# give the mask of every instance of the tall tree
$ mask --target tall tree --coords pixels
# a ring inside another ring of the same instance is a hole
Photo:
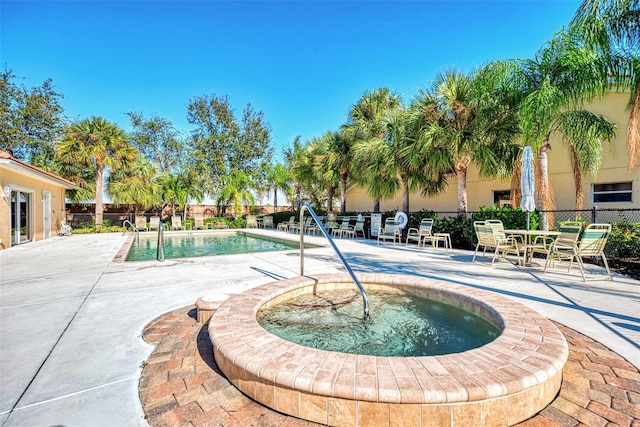
[[[93,117],[73,124],[69,128],[64,139],[57,146],[58,154],[62,161],[69,163],[75,162],[91,166],[96,170],[95,192],[95,218],[96,226],[102,226],[104,214],[103,197],[103,192],[105,167],[111,170],[122,169],[129,169],[138,154],[135,148],[128,143],[124,131],[115,124],[100,117]]]
[[[220,211],[223,206],[226,208],[231,203],[234,208],[234,218],[238,217],[242,210],[242,205],[246,205],[249,213],[255,203],[251,185],[252,185],[249,175],[243,171],[233,169],[229,174],[222,177],[221,181],[223,185],[222,189],[219,194],[217,204]]]
[[[341,179],[339,169],[332,161],[332,156],[335,156],[333,143],[336,136],[335,132],[328,131],[321,137],[312,138],[307,142],[306,149],[306,161],[309,165],[308,178],[308,193],[313,194],[320,194],[313,186],[316,185],[323,189],[323,194],[326,194],[326,200],[325,209],[327,213],[333,212],[333,202],[335,191],[339,187]]]
[[[159,200],[158,195],[159,191],[158,184],[155,180],[157,175],[157,168],[144,157],[139,155],[134,161],[130,170],[120,168],[112,171],[109,176],[107,189],[109,195],[116,206],[123,204],[133,206],[136,214],[143,209],[149,209],[159,204]]]
[[[343,137],[340,132],[333,132],[329,131],[324,134],[322,138],[325,149],[325,174],[330,174],[327,177],[330,183],[332,180],[332,173],[339,177],[340,195],[340,214],[343,215],[346,213],[346,198],[347,184],[352,168],[352,145],[349,138]]]
[[[519,109],[523,141],[525,145],[531,145],[536,157],[536,167],[537,207],[544,212],[553,209],[552,191],[549,179],[548,164],[548,153],[551,148],[550,139],[554,131],[566,136],[565,141],[573,143],[569,150],[576,150],[573,157],[574,169],[580,166],[579,158],[593,155],[593,150],[601,149],[601,141],[611,136],[610,127],[602,116],[591,113],[583,108],[583,103],[603,93],[607,86],[606,68],[602,62],[603,58],[596,52],[585,46],[583,41],[570,32],[562,30],[537,51],[533,59],[523,59],[513,61],[515,81],[523,97]],[[549,227],[549,219],[543,214],[540,220],[544,229]],[[588,138],[583,141],[576,138]]]
[[[348,122],[341,129],[341,134],[351,145],[359,143],[382,139],[386,130],[386,124],[382,119],[389,109],[399,108],[402,104],[400,96],[387,88],[383,87],[372,91],[365,92],[357,102],[350,109]],[[380,181],[377,175],[366,173],[361,169],[366,165],[362,164],[360,168],[353,168],[352,179],[367,188],[368,193],[374,199],[373,212],[380,212],[380,199],[384,197],[384,181]]]
[[[15,82],[16,76],[6,66],[0,73],[0,125],[0,149],[8,152],[17,158],[31,162],[35,154],[52,148],[53,141],[62,135],[63,119],[63,107],[59,104],[64,95],[55,91],[52,79],[47,79],[42,85],[29,88],[19,85]]]
[[[255,111],[250,103],[245,107],[239,120],[235,115],[234,111],[231,107],[227,96],[205,95],[190,100],[188,107],[188,122],[196,127],[191,134],[191,149],[190,159],[193,163],[194,169],[200,171],[200,177],[204,180],[203,185],[211,195],[215,196],[219,179],[230,174],[234,170],[238,171],[242,170],[255,180],[263,180],[265,172],[271,160],[273,150],[270,135],[271,129],[269,124],[264,121],[263,113]]]
[[[293,177],[291,171],[282,164],[280,163],[276,163],[267,170],[267,180],[269,188],[273,193],[274,199],[274,213],[277,213],[278,203],[278,198],[277,198],[279,190],[283,191],[285,195],[290,194],[292,185],[291,182]]]
[[[146,118],[142,113],[133,111],[125,114],[129,117],[133,130],[130,134],[131,144],[148,160],[153,163],[158,165],[161,173],[177,173],[185,162],[184,151],[184,142],[182,137],[178,131],[171,122],[156,115]]]
[[[483,72],[466,74],[453,70],[448,70],[438,75],[427,92],[421,91],[412,106],[413,113],[422,124],[417,132],[416,141],[421,148],[431,171],[453,172],[457,177],[458,212],[467,212],[467,174],[469,166],[473,163],[479,167],[481,175],[489,177],[507,176],[517,153],[515,138],[518,134],[518,124],[516,111],[501,102],[503,98],[494,85],[495,80]]]
[[[607,59],[605,65],[610,77],[610,82],[617,88],[627,88],[630,92],[629,106],[630,112],[627,130],[627,145],[629,156],[629,171],[635,166],[640,155],[640,0],[583,0],[578,9],[572,21],[572,29],[584,37],[589,47],[598,49]]]

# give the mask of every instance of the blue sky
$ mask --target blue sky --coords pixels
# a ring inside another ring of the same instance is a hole
[[[228,95],[238,115],[249,101],[271,125],[277,154],[299,134],[304,140],[337,128],[345,122],[349,108],[364,92],[385,86],[399,93],[407,103],[440,72],[450,68],[467,71],[496,59],[531,57],[540,46],[571,19],[580,1],[347,1],[196,1],[182,2],[160,1],[45,1],[0,1],[0,62],[23,78],[26,86],[38,85],[50,77],[64,97],[62,102],[69,118],[103,117],[129,130],[128,119],[123,113],[134,110],[165,117],[186,133],[191,129],[186,119],[186,106],[191,98],[205,94]]]

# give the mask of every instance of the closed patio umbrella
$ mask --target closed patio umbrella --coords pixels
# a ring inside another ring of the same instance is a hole
[[[535,202],[534,198],[535,182],[532,150],[530,146],[525,146],[521,158],[521,188],[522,198],[520,206],[523,211],[527,212],[526,229],[529,230],[530,226],[530,212],[535,210]]]

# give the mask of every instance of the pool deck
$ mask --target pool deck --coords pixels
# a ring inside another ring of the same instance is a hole
[[[127,237],[119,234],[61,236],[0,251],[0,425],[148,426],[139,397],[139,383],[144,363],[156,347],[141,338],[145,326],[163,314],[192,304],[201,296],[230,295],[278,279],[298,276],[300,262],[297,250],[175,260],[126,263],[112,262]],[[472,252],[409,248],[389,244],[377,246],[374,240],[339,240],[337,244],[355,271],[408,274],[449,281],[499,293],[527,305],[547,317],[598,341],[640,368],[640,281],[616,275],[613,282],[600,280],[583,283],[576,269],[571,275],[556,273],[542,274],[541,268],[519,268],[503,262],[491,269],[485,257],[471,264]],[[342,272],[343,268],[329,247],[305,249],[305,275]],[[296,238],[284,232],[258,230],[265,235]],[[307,242],[324,244],[323,238],[305,236]],[[590,267],[589,275],[603,273],[596,268]]]

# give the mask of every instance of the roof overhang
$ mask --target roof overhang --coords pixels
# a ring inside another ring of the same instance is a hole
[[[0,169],[7,169],[26,176],[71,190],[76,188],[76,185],[72,182],[67,180],[52,173],[48,172],[22,161],[11,156],[6,153],[1,153],[0,160]]]

